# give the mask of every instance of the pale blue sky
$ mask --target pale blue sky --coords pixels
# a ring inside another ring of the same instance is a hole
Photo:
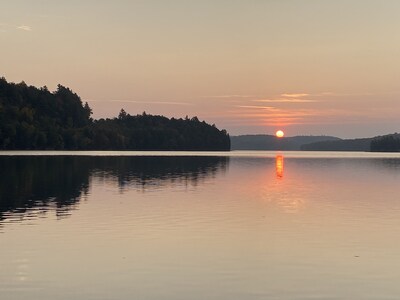
[[[70,87],[93,107],[95,117],[114,117],[122,107],[132,114],[145,112],[177,117],[196,116],[227,130],[232,134],[257,133],[271,133],[281,127],[288,135],[305,134],[328,134],[343,137],[369,136],[400,131],[400,89],[398,81],[400,71],[400,0],[354,0],[330,1],[316,0],[236,1],[232,0],[170,1],[84,1],[5,0],[0,3],[0,74],[10,81],[19,82],[23,80],[29,84],[54,88],[59,83]]]

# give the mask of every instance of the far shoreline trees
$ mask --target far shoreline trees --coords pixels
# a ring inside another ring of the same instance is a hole
[[[400,134],[396,133],[392,134],[383,136],[375,137],[371,142],[371,146],[370,150],[373,152],[400,152]]]

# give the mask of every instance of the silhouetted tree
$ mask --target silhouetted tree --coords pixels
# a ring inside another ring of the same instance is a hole
[[[83,104],[79,96],[70,89],[59,84],[56,91],[51,92],[45,87],[39,89],[22,82],[18,84],[8,83],[5,78],[0,78],[0,149],[59,149],[78,150],[82,149],[99,150],[230,150],[230,138],[225,130],[220,130],[200,120],[196,117],[180,119],[149,115],[144,112],[139,115],[131,116],[122,108],[117,118],[95,120],[91,118],[92,111],[87,102]]]

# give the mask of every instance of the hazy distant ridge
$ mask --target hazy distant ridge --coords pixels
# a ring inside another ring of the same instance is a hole
[[[347,139],[331,141],[323,141],[312,143],[306,144],[301,146],[301,150],[314,151],[370,151],[370,145],[373,138],[361,138],[357,139]]]
[[[369,138],[343,139],[331,136],[298,136],[281,138],[281,139],[271,135],[251,135],[231,136],[231,144],[232,150],[293,150],[316,151],[364,151],[387,152],[400,152],[400,134],[394,133],[396,134],[391,134]]]
[[[231,136],[231,149],[234,150],[301,150],[302,145],[323,141],[336,141],[341,139],[331,136],[302,136],[286,137],[280,139],[272,135],[264,135],[260,134],[258,135],[249,135]]]
[[[306,144],[301,147],[301,150],[316,151],[362,151],[385,152],[400,152],[400,134],[395,133],[371,138],[346,139],[333,141],[323,141],[314,143]]]

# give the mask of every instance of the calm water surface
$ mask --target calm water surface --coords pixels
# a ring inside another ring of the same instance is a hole
[[[210,153],[53,152],[2,152],[0,159],[0,299],[53,299],[172,299],[400,299],[400,155],[359,153],[251,152]]]

